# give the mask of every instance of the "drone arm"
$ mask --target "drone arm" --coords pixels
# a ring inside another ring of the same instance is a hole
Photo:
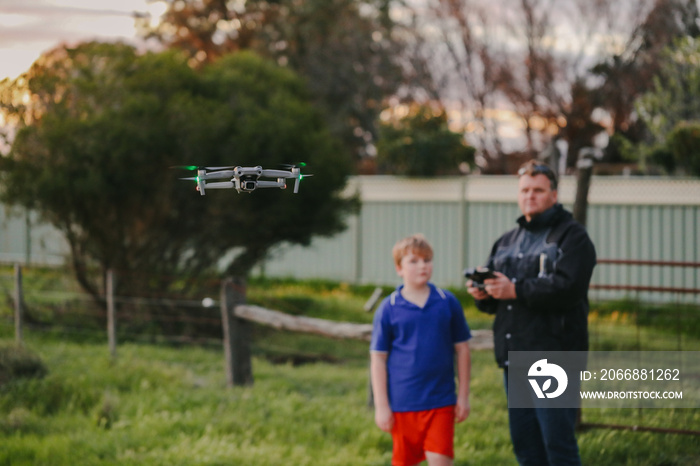
[[[291,171],[283,170],[267,169],[263,169],[261,175],[261,176],[265,177],[276,178],[290,178],[294,176],[294,175]]]
[[[203,175],[200,175],[200,178],[205,180],[216,179],[231,179],[234,175],[234,170],[222,170],[224,171],[207,172]]]
[[[285,178],[281,178],[276,181],[262,180],[258,180],[257,183],[257,187],[260,188],[279,188],[283,189],[286,187],[286,183],[284,179]]]
[[[198,169],[197,172],[198,176],[196,177],[197,187],[200,193],[200,195],[204,196],[205,194],[205,188],[206,182],[204,178],[202,178],[206,175],[206,170]]]
[[[226,181],[228,182],[220,182],[206,183],[205,185],[207,189],[230,189],[234,188],[234,183],[230,181]]]

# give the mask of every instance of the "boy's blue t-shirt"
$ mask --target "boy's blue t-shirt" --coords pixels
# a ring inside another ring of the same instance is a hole
[[[456,404],[454,362],[454,344],[468,340],[472,337],[461,306],[453,294],[429,284],[431,291],[425,306],[421,308],[403,298],[400,292],[403,285],[383,301],[374,317],[370,351],[388,353],[387,359],[388,393],[392,411],[399,412],[428,410]]]

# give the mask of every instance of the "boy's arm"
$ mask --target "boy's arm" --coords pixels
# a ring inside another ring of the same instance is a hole
[[[387,384],[387,361],[388,353],[372,351],[370,354],[370,365],[371,381],[375,410],[375,423],[382,431],[390,432],[393,426],[394,419],[389,402]]]
[[[463,422],[470,414],[470,404],[469,400],[470,388],[470,380],[471,364],[469,343],[466,341],[455,344],[455,348],[457,365],[458,393],[455,409],[455,422]]]

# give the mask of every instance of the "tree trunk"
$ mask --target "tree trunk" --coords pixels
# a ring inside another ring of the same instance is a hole
[[[573,216],[579,223],[585,226],[587,219],[588,195],[593,169],[593,153],[585,150],[581,151],[577,165],[577,183],[576,194],[573,209]]]

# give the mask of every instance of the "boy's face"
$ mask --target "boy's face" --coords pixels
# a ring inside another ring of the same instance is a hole
[[[431,278],[433,267],[432,259],[428,259],[423,255],[416,254],[415,252],[410,252],[404,256],[396,267],[397,274],[403,279],[405,285],[414,286],[424,286]]]

